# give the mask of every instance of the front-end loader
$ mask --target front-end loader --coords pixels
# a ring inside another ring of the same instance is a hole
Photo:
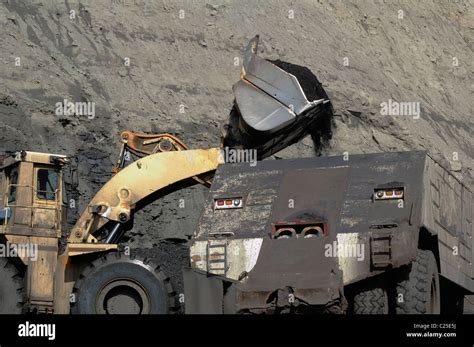
[[[235,109],[239,116],[238,120],[225,129],[221,145],[214,148],[202,149],[188,149],[182,141],[170,134],[140,134],[125,132],[121,134],[122,148],[111,179],[97,192],[71,230],[66,230],[66,217],[67,203],[63,171],[69,160],[67,156],[54,154],[20,151],[3,157],[0,162],[0,230],[1,244],[8,254],[0,259],[0,313],[42,312],[49,313],[168,313],[174,305],[174,293],[168,276],[156,265],[144,259],[131,257],[120,251],[119,242],[123,234],[133,223],[133,216],[136,211],[170,190],[197,183],[209,186],[216,168],[225,162],[222,147],[230,145],[238,149],[254,149],[262,159],[306,136],[323,114],[330,111],[330,105],[325,98],[309,101],[296,77],[257,55],[258,36],[251,40],[246,50],[240,80],[234,85]],[[139,159],[131,162],[126,160],[131,154]],[[62,237],[67,238],[64,246],[60,241]]]

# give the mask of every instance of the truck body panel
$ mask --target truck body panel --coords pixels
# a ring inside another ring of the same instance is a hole
[[[225,164],[218,167],[215,177],[191,246],[191,268],[238,282],[236,308],[243,309],[250,301],[245,295],[263,296],[253,308],[261,308],[274,291],[290,288],[293,294],[306,303],[317,305],[335,298],[334,292],[340,275],[342,287],[409,264],[415,259],[420,240],[420,231],[424,229],[436,237],[440,275],[470,292],[474,291],[472,276],[472,192],[423,151],[352,155],[346,160],[343,156],[266,161],[259,162],[254,168],[247,163]],[[303,233],[310,229],[322,230],[320,237],[308,238]],[[224,201],[236,201],[235,207],[221,208],[217,205]],[[283,240],[276,237],[282,232],[288,233]],[[319,294],[311,298],[310,292]]]
[[[472,262],[473,242],[472,237],[473,227],[472,223],[473,209],[473,193],[438,163],[428,156],[426,157],[424,174],[421,225],[427,228],[432,234],[437,235],[440,261],[440,271],[441,275],[467,289],[472,292],[474,288],[472,280],[474,276]]]

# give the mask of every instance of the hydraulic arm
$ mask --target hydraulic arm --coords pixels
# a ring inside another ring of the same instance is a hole
[[[97,241],[93,234],[109,222],[116,223],[106,239],[107,243],[116,241],[121,225],[129,221],[136,206],[140,201],[164,188],[174,184],[206,173],[213,172],[221,162],[220,151],[217,147],[209,149],[183,150],[154,153],[142,158],[123,168],[110,180],[104,185],[90,202],[72,230],[69,237],[69,243],[92,242]],[[110,236],[113,232],[114,236]]]

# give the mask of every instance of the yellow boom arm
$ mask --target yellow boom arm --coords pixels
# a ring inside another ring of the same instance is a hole
[[[223,163],[219,147],[209,149],[184,150],[160,152],[143,157],[117,172],[99,191],[90,202],[85,210],[73,228],[68,239],[69,243],[96,242],[95,238],[92,234],[103,226],[109,221],[114,221],[118,223],[126,223],[130,219],[136,204],[147,197],[169,186],[200,175],[214,171],[220,163]]]

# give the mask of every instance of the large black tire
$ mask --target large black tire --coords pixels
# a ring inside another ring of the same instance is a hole
[[[396,314],[440,314],[440,293],[439,276],[436,259],[431,251],[425,250],[418,250],[416,258],[409,267],[402,272],[401,277],[397,284],[396,291]]]
[[[5,258],[0,258],[0,314],[20,314],[23,312],[24,300],[24,280],[15,266]]]
[[[354,314],[388,314],[388,296],[386,291],[382,288],[374,288],[368,290],[362,291],[358,293],[354,296]]]
[[[146,259],[126,256],[118,252],[108,254],[94,261],[85,269],[76,282],[73,291],[73,297],[71,309],[71,313],[76,314],[167,314],[174,306],[174,293],[168,277],[161,271],[159,267]]]

